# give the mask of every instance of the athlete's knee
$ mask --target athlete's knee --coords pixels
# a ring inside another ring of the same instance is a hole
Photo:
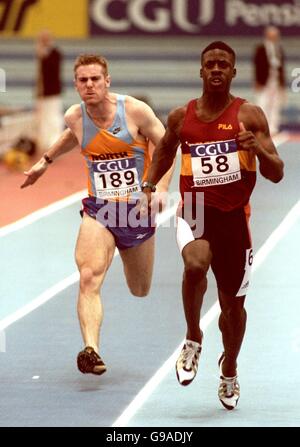
[[[149,294],[150,288],[150,284],[147,282],[143,283],[139,283],[129,284],[128,282],[128,286],[132,295],[139,298],[143,298],[147,296]]]
[[[187,261],[186,260],[185,265],[184,276],[186,280],[191,282],[194,283],[194,282],[198,283],[206,279],[206,275],[209,267],[204,261],[200,261],[192,259]]]
[[[100,286],[102,275],[103,277],[104,271],[101,270],[103,269],[97,269],[93,268],[90,266],[83,266],[79,268],[80,276],[80,286],[81,290],[88,290],[90,291],[96,289]]]
[[[222,313],[224,317],[227,321],[233,322],[238,325],[240,321],[242,323],[246,321],[247,315],[245,308],[241,306],[226,306],[222,311]]]

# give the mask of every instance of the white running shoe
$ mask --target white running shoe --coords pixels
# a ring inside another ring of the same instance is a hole
[[[219,385],[218,392],[219,399],[223,406],[228,410],[233,410],[237,405],[240,395],[240,389],[239,384],[237,379],[237,375],[233,377],[224,377],[222,370],[222,364],[225,358],[224,351],[220,357],[218,363],[220,370],[220,381]]]
[[[179,357],[176,363],[176,373],[178,381],[181,385],[186,386],[190,384],[196,376],[198,367],[199,358],[201,351],[202,347],[200,343],[190,340],[186,340]]]

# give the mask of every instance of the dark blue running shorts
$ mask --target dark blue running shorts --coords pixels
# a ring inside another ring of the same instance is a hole
[[[116,245],[120,250],[134,247],[142,243],[153,235],[154,235],[156,227],[155,226],[154,217],[148,216],[141,218],[136,209],[136,201],[129,203],[125,201],[116,202],[100,199],[90,196],[83,199],[82,204],[81,216],[85,213],[98,221],[110,231],[114,237]]]

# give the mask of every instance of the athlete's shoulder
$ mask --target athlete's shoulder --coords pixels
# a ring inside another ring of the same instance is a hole
[[[152,108],[151,107],[148,103],[148,102],[147,98],[137,98],[132,96],[126,95],[125,98],[126,110],[128,110],[134,112],[142,112],[149,113],[153,112]]]
[[[168,116],[168,127],[172,128],[176,127],[183,122],[185,116],[187,111],[188,105],[187,103],[186,105],[182,106],[172,109]]]
[[[265,115],[262,109],[262,108],[246,100],[244,100],[240,107],[240,113],[246,116],[247,117],[254,119],[257,119]]]
[[[79,119],[81,118],[81,108],[80,104],[75,104],[71,106],[70,106],[65,113],[64,118],[66,123],[69,127]]]
[[[258,128],[258,127],[265,126],[266,124],[266,118],[262,108],[250,102],[246,101],[245,102],[241,104],[239,111],[238,117],[239,121],[242,121],[247,129],[250,130],[254,130]]]
[[[151,125],[157,122],[158,118],[152,108],[144,101],[131,96],[125,96],[126,117],[129,118],[138,128],[142,128],[146,125]]]

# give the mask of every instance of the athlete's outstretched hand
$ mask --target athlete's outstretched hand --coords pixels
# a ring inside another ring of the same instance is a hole
[[[151,213],[152,192],[148,189],[141,193],[140,197],[136,206],[138,211],[139,211],[141,216],[144,217]]]
[[[254,151],[254,153],[257,153],[257,151],[259,144],[255,136],[252,131],[248,131],[245,127],[243,122],[238,123],[240,127],[240,131],[237,136],[237,140],[242,150],[250,151]]]
[[[166,208],[167,198],[167,192],[162,192],[156,191],[158,192],[153,193],[149,190],[145,190],[141,195],[137,205],[137,208],[143,218],[148,215],[154,215],[161,212]]]
[[[24,182],[21,186],[21,188],[24,188],[35,183],[38,179],[46,170],[48,166],[48,163],[42,158],[27,171],[24,171],[24,175],[27,176],[27,177]]]

